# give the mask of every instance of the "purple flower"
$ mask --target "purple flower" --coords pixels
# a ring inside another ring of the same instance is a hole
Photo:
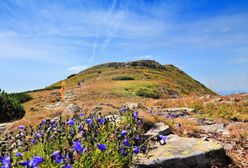
[[[52,157],[55,158],[59,156],[60,155],[60,151],[56,151],[52,153]]]
[[[141,122],[143,121],[139,120],[136,122],[140,125],[143,123]]]
[[[32,159],[28,162],[28,166],[32,168],[37,168],[39,164],[40,164],[45,160],[43,158],[38,156],[34,156],[33,159]]]
[[[86,122],[89,124],[87,125],[91,125],[93,122],[94,121],[90,118],[87,118],[89,119],[86,119]]]
[[[126,130],[122,130],[121,133],[122,136],[126,136],[127,135],[127,131]]]
[[[73,149],[79,153],[82,154],[85,150],[82,146],[80,142],[79,141],[75,141],[73,145]]]
[[[10,156],[5,156],[7,157],[2,158],[1,163],[2,161],[2,168],[10,168]]]
[[[139,140],[137,141],[141,140],[140,136],[138,134],[136,137],[136,140]]]
[[[32,139],[31,142],[33,144],[35,144],[36,143],[35,139]]]
[[[56,163],[58,164],[62,162],[64,158],[63,156],[58,156],[55,160]]]
[[[126,106],[125,108],[124,106],[120,108],[120,113],[124,113],[126,110]]]
[[[43,136],[39,133],[37,133],[36,132],[35,137],[40,138]]]
[[[29,162],[30,161],[23,161],[18,163],[22,166],[28,166]]]
[[[124,145],[129,147],[130,145],[129,141],[127,140],[129,139],[124,139],[123,143]]]
[[[105,119],[103,118],[101,118],[99,119],[100,125],[104,125],[105,121]]]
[[[138,146],[134,146],[134,149],[133,150],[135,154],[139,154],[140,152],[140,150]]]
[[[67,125],[73,126],[75,123],[75,119],[74,119],[67,121]]]
[[[25,127],[26,126],[20,125],[19,124],[18,128],[21,132]]]
[[[148,111],[149,114],[150,112],[150,115],[153,111],[153,109],[151,107]]]
[[[139,112],[135,112],[133,115],[133,118],[135,119],[139,118],[138,117]]]
[[[108,147],[104,144],[98,144],[98,148],[102,151],[105,151],[107,148]]]
[[[122,146],[121,151],[122,156],[127,156],[127,153],[124,147],[123,148]]]
[[[86,114],[80,113],[82,114],[79,114],[80,117],[82,117]]]
[[[159,134],[159,138],[162,140],[166,141],[168,138],[168,136],[160,135]]]
[[[62,168],[72,168],[72,165],[63,165]]]
[[[46,124],[46,120],[42,120],[41,122],[41,126],[42,125]]]
[[[166,142],[168,138],[168,136],[160,135],[159,136],[161,145],[162,144],[166,144]]]
[[[16,152],[16,156],[18,157],[22,157],[24,155],[22,153],[18,152]]]

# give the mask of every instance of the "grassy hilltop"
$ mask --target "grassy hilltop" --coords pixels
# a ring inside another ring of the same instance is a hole
[[[67,79],[63,80],[66,84],[67,87],[74,87],[78,85],[78,83],[83,81],[85,85],[94,87],[94,92],[104,93],[109,95],[128,96],[137,96],[155,98],[165,98],[181,96],[186,95],[199,95],[210,94],[215,95],[215,93],[209,89],[199,82],[195,80],[178,68],[172,65],[162,65],[157,62],[150,60],[139,60],[141,61],[127,62],[128,63],[118,62],[109,63],[98,65],[93,67],[76,74],[69,76]],[[53,87],[60,86],[62,81],[60,81],[48,87]]]

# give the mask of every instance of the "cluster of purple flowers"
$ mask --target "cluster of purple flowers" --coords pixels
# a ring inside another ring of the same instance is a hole
[[[45,167],[52,167],[56,165],[64,168],[68,168],[74,165],[84,165],[86,167],[92,167],[97,161],[95,160],[105,161],[105,157],[110,159],[116,159],[124,165],[130,164],[133,155],[139,154],[141,150],[141,145],[144,141],[142,138],[142,122],[138,112],[133,112],[124,107],[120,108],[120,118],[124,119],[118,124],[108,120],[99,113],[88,116],[84,114],[74,114],[72,118],[68,117],[66,119],[62,118],[42,120],[40,124],[35,129],[31,126],[24,126],[20,125],[18,128],[19,130],[16,134],[12,133],[5,135],[0,143],[0,167],[7,168],[21,166],[31,168],[35,168],[42,164]],[[94,156],[94,159],[87,157],[91,157]],[[111,155],[116,157],[110,157]]]

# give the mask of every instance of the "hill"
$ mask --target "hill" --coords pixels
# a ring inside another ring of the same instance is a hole
[[[162,65],[156,61],[150,60],[139,60],[141,61],[125,62],[115,62],[97,65],[81,72],[77,74],[70,75],[68,78],[58,82],[48,87],[50,88],[53,87],[61,86],[61,82],[64,81],[67,87],[75,87],[79,85],[90,85],[95,88],[94,92],[103,92],[108,95],[129,96],[138,96],[156,98],[161,98],[178,97],[186,95],[202,95],[206,94],[217,95],[215,93],[199,82],[191,77],[187,74],[178,68],[172,65]]]

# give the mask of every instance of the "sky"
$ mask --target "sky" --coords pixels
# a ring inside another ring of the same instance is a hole
[[[178,67],[208,87],[219,93],[248,92],[248,0],[136,0],[33,0],[0,0],[0,88],[10,92],[15,92],[42,88],[67,77],[68,75],[76,73],[91,66],[102,63],[119,61],[123,62],[135,60],[148,59],[156,60],[162,64],[172,64]]]

